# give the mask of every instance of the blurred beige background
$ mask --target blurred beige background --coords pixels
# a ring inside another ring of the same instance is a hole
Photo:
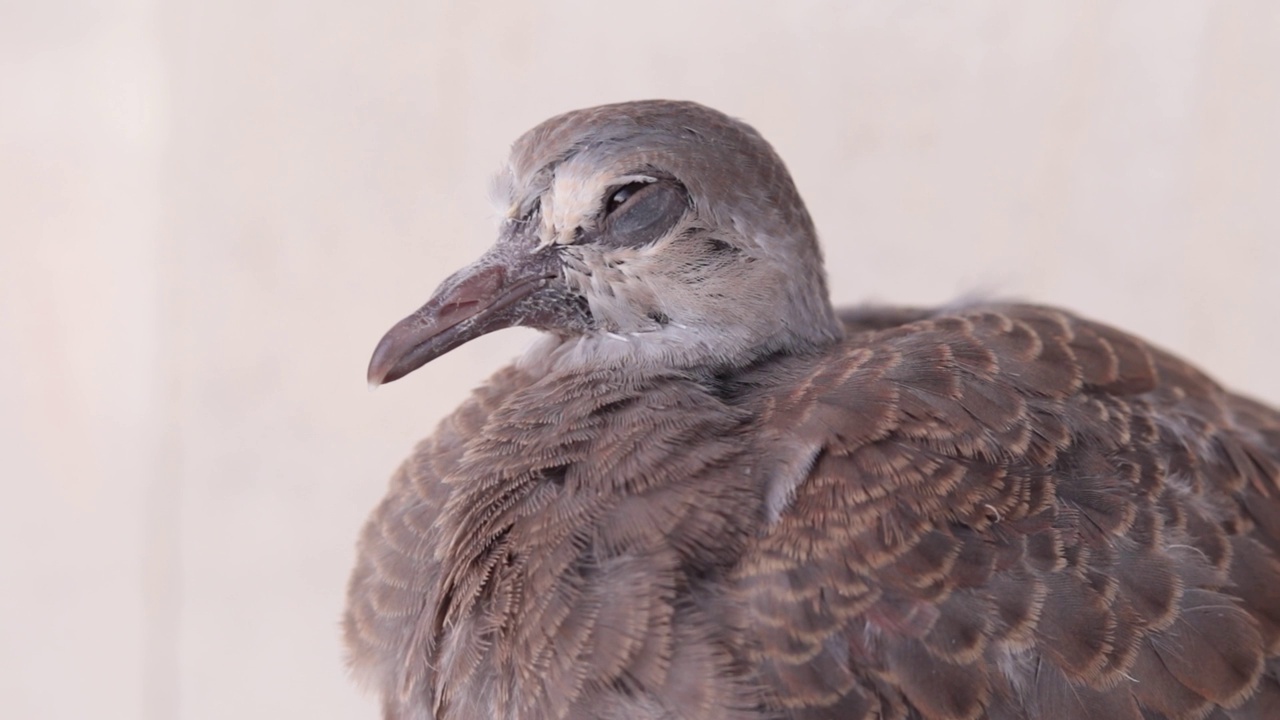
[[[529,342],[522,330],[487,337],[372,395],[364,388],[364,364],[379,335],[491,239],[486,179],[517,134],[551,114],[585,105],[652,96],[697,99],[753,122],[786,156],[824,236],[837,301],[941,302],[974,289],[1064,304],[1139,332],[1196,360],[1230,385],[1280,403],[1280,4],[1269,0],[1230,2],[820,2],[648,3],[275,0],[0,0],[0,665],[0,716],[7,718],[375,718],[377,707],[344,677],[337,624],[356,531],[401,457],[473,385]]]

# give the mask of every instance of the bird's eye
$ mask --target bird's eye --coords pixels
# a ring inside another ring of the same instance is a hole
[[[638,182],[633,182],[618,188],[609,198],[606,204],[606,212],[611,213],[616,210],[640,190],[647,186],[650,183]]]
[[[676,225],[690,207],[687,194],[683,186],[673,180],[659,179],[651,182],[633,183],[616,188],[607,196],[605,216],[597,242],[605,245],[638,247],[654,241],[663,236]]]

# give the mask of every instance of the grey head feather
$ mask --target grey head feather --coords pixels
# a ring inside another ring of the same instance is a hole
[[[814,225],[781,158],[753,128],[724,114],[693,102],[639,101],[597,107],[556,116],[531,130],[515,142],[506,171],[513,219],[536,219],[542,244],[559,244],[566,259],[566,281],[587,299],[596,322],[595,331],[572,339],[567,347],[553,340],[542,348],[574,362],[648,362],[673,366],[739,364],[762,352],[825,346],[842,333],[831,307]],[[687,192],[688,211],[661,236],[637,246],[591,242],[600,235],[610,193],[642,177],[669,179]]]
[[[527,360],[560,366],[633,364],[679,368],[742,366],[765,354],[806,351],[834,343],[843,331],[831,307],[814,225],[786,168],[772,147],[750,126],[697,103],[655,100],[616,104],[575,111],[545,121],[517,140],[493,187],[503,208],[498,241],[482,258],[445,281],[429,303],[389,332],[370,363],[370,383],[390,382],[480,334],[517,324],[549,332]]]

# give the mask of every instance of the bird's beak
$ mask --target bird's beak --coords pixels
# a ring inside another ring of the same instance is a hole
[[[500,243],[474,263],[445,280],[426,304],[390,329],[376,346],[366,376],[371,387],[394,381],[467,342],[493,331],[518,325],[529,325],[529,302],[560,275],[560,263],[553,252],[534,252],[511,243]]]

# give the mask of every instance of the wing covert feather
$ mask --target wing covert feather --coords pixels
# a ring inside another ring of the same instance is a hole
[[[814,454],[802,478],[776,477],[787,503],[771,510],[776,520],[749,550],[737,577],[758,623],[756,657],[777,704],[799,717],[823,717],[848,696],[858,710],[838,717],[879,717],[893,704],[906,717],[933,720],[1034,717],[1055,720],[1098,718],[1244,718],[1275,709],[1280,631],[1280,416],[1259,404],[1229,394],[1188,364],[1119,331],[1051,309],[1017,305],[973,308],[948,315],[846,313],[851,335],[837,356],[786,366],[783,382],[763,383],[763,426],[787,429],[771,438],[780,451]]]

